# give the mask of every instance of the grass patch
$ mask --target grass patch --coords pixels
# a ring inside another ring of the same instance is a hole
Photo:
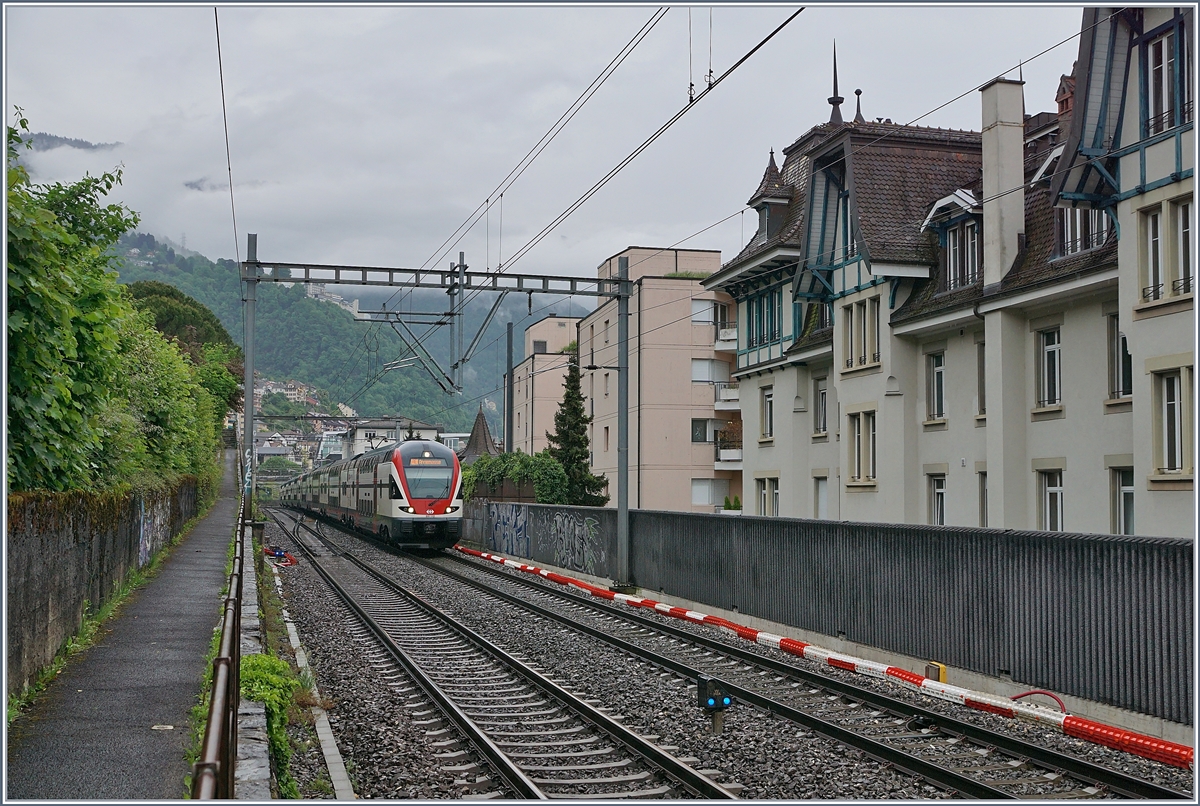
[[[287,734],[288,713],[294,703],[294,694],[301,685],[290,664],[282,659],[266,654],[245,655],[241,660],[241,697],[264,703],[270,756],[280,798],[296,799],[300,797],[299,789],[289,770],[289,763],[292,753],[291,741]]]
[[[130,572],[98,610],[92,611],[89,602],[85,602],[83,620],[77,632],[66,640],[53,659],[21,694],[8,697],[6,705],[6,724],[10,727],[17,718],[44,693],[49,684],[55,680],[67,666],[70,659],[84,652],[94,644],[101,629],[119,610],[131,594],[156,576],[173,551],[208,513],[211,502],[194,517],[185,523],[177,534],[143,567]]]

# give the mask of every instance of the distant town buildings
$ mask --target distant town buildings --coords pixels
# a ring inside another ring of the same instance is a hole
[[[334,304],[349,312],[357,318],[359,316],[357,299],[347,300],[340,296],[327,290],[324,283],[305,283],[306,295],[319,301]]]

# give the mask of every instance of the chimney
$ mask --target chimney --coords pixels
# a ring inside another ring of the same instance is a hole
[[[998,77],[982,88],[982,135],[984,244],[983,251],[985,287],[999,283],[1013,265],[1025,233],[1024,210],[1024,125],[1023,82]]]

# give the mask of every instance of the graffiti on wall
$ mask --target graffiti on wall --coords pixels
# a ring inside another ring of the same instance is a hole
[[[491,525],[489,540],[489,549],[500,553],[526,558],[530,558],[530,548],[529,531],[527,527],[527,518],[528,508],[520,504],[504,503],[490,503],[488,506]]]
[[[572,512],[560,511],[555,513],[550,523],[551,538],[554,549],[554,564],[560,567],[581,571],[595,575],[604,560],[604,551],[599,539],[599,523],[595,518]]]

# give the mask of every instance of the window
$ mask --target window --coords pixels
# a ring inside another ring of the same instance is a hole
[[[533,354],[543,354],[547,353],[547,342],[543,340],[535,340],[533,343]]]
[[[929,524],[934,525],[945,525],[945,503],[946,481],[945,475],[929,475]]]
[[[947,288],[954,289],[971,285],[978,281],[979,273],[979,261],[978,226],[973,219],[950,228],[947,232]]]
[[[866,365],[868,356],[867,354],[868,336],[868,319],[866,313],[866,301],[861,301],[855,304],[858,327],[855,334],[859,353],[858,360],[858,365]]]
[[[814,434],[827,434],[828,378],[819,378],[814,381]]]
[[[814,517],[818,519],[828,519],[828,479],[825,477],[819,477],[814,479]]]
[[[868,480],[874,480],[876,477],[876,418],[874,412],[865,412],[863,416],[865,423],[864,427],[868,436],[866,469]]]
[[[729,493],[729,479],[691,479],[691,489],[692,493],[691,500],[692,504],[698,506],[722,506]]]
[[[1119,314],[1108,315],[1109,371],[1109,381],[1110,399],[1115,399],[1129,397],[1132,393],[1132,361],[1126,336],[1120,331]]]
[[[709,359],[691,359],[691,378],[693,382],[727,382],[729,366],[726,362]]]
[[[773,437],[773,387],[766,387],[761,390],[760,407],[760,429],[761,437],[765,439]]]
[[[1183,468],[1183,442],[1182,433],[1183,429],[1181,376],[1179,372],[1159,374],[1161,407],[1162,449],[1161,455],[1162,461],[1160,473],[1179,473]]]
[[[872,483],[876,477],[876,416],[874,411],[867,411],[848,415],[848,422],[850,438],[848,447],[849,453],[850,481]]]
[[[603,375],[603,382],[604,396],[608,397],[610,393],[610,373],[606,371]]]
[[[1178,294],[1192,293],[1193,287],[1193,259],[1190,234],[1191,228],[1191,213],[1192,205],[1190,200],[1185,202],[1174,205],[1176,230],[1178,234],[1178,277],[1173,284],[1173,293]]]
[[[1073,254],[1099,247],[1107,241],[1109,233],[1109,219],[1103,210],[1083,208],[1055,208],[1056,227],[1059,236],[1057,253],[1061,256]]]
[[[945,357],[944,352],[936,352],[927,355],[927,385],[928,389],[927,404],[927,414],[929,420],[945,419],[945,392],[944,365]]]
[[[986,472],[978,472],[979,494],[979,525],[982,529],[988,526],[987,476]]]
[[[1038,406],[1043,407],[1058,405],[1062,402],[1061,389],[1060,330],[1056,328],[1038,332],[1038,337],[1040,349],[1039,393]]]
[[[610,340],[609,337],[610,324],[610,320],[605,320],[604,323],[603,333],[604,335],[604,343],[608,344]]]
[[[1163,294],[1163,262],[1161,228],[1161,214],[1158,210],[1143,214],[1144,223],[1146,250],[1146,280],[1147,284],[1142,290],[1142,298],[1147,301],[1160,299]]]
[[[1062,470],[1047,470],[1039,472],[1039,479],[1041,490],[1041,528],[1046,531],[1064,531],[1064,515],[1063,474]]]
[[[831,303],[816,302],[817,310],[817,329],[822,329],[831,327],[833,323],[833,309]]]
[[[1134,473],[1132,468],[1114,468],[1112,472],[1114,529],[1114,534],[1129,535],[1134,535]]]
[[[871,316],[871,361],[877,363],[880,361],[880,297],[872,296],[870,300],[866,301],[866,307],[870,308]]]
[[[704,325],[709,325],[713,323],[713,302],[708,300],[703,300],[693,299],[691,302],[691,320],[693,324]]]
[[[603,450],[607,453],[610,449],[610,444],[609,440],[610,428],[606,425],[603,429]]]
[[[691,441],[694,443],[705,443],[711,441],[709,437],[709,419],[691,419]]]
[[[769,478],[767,479],[756,479],[755,483],[756,497],[758,503],[757,514],[764,516],[771,516],[778,515],[779,497],[779,478]]]
[[[986,354],[985,343],[981,342],[976,345],[977,349],[977,415],[986,415]]]
[[[844,365],[847,370],[854,367],[854,305],[847,305],[843,307],[843,348],[845,356]]]
[[[1153,135],[1190,121],[1192,117],[1192,93],[1191,56],[1186,29],[1181,23],[1145,44],[1145,68],[1148,72],[1145,90],[1148,94],[1147,105],[1146,136]],[[1178,56],[1182,64],[1175,65]]]
[[[589,326],[589,364],[594,366],[595,364],[594,354],[595,336],[595,328],[594,324]]]

